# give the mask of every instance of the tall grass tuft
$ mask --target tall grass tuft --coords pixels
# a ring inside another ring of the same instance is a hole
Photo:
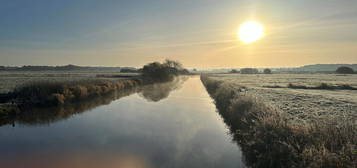
[[[241,146],[244,156],[246,164],[251,167],[272,167],[276,168],[281,167],[354,167],[357,162],[357,130],[354,121],[349,120],[345,121],[341,121],[335,118],[327,119],[320,121],[313,121],[310,123],[295,123],[289,120],[286,113],[282,113],[274,108],[263,103],[256,98],[250,96],[244,92],[245,88],[230,85],[224,82],[214,80],[205,75],[200,77],[207,90],[215,102],[217,108],[224,121],[230,129],[235,141]]]

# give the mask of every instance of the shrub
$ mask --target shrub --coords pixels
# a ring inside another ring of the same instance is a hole
[[[167,60],[163,63],[156,62],[150,63],[148,64],[143,67],[142,70],[143,77],[148,81],[161,81],[161,82],[165,81],[169,81],[173,80],[174,77],[180,74],[185,74],[189,73],[188,70],[184,69],[182,66],[182,64],[177,61]]]
[[[124,68],[120,69],[120,72],[123,73],[138,73],[139,71],[138,70],[134,68],[131,68],[127,67],[129,68]]]
[[[254,68],[244,68],[240,70],[240,73],[243,74],[258,74],[259,73],[258,69]]]
[[[235,69],[233,69],[229,72],[232,73],[239,73],[241,72]]]
[[[343,74],[353,74],[354,72],[354,70],[352,68],[348,67],[339,67],[336,71],[336,73]]]
[[[309,87],[302,85],[297,85],[290,83],[288,84],[288,88],[297,89],[309,89]]]
[[[177,69],[170,67],[165,64],[162,64],[158,62],[154,62],[144,66],[142,72],[143,76],[146,80],[159,81],[169,81],[173,79],[178,73]]]
[[[263,73],[266,74],[272,74],[272,70],[270,69],[264,69]]]

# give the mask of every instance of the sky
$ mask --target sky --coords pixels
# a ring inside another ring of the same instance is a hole
[[[99,0],[0,0],[0,65],[12,66],[33,65],[63,65],[70,64],[90,66],[126,66],[141,67],[145,63],[167,59],[180,60],[186,67],[203,69],[214,68],[273,67],[294,67],[308,64],[341,63],[357,63],[357,0],[351,0],[240,0]],[[243,22],[253,20],[264,25],[265,33],[263,38],[251,44],[243,44],[237,37],[237,30]]]

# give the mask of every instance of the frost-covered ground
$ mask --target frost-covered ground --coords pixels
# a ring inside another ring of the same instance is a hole
[[[311,89],[298,89],[286,88],[289,83],[297,85],[313,86],[317,86],[323,83],[331,85],[348,85],[357,88],[357,75],[316,74],[273,74],[267,75],[263,74],[255,75],[233,74],[218,74],[209,76],[214,79],[230,83],[234,86],[244,86],[248,88],[246,93],[254,96],[268,104],[282,111],[290,114],[291,119],[296,119],[300,121],[308,121],[312,119],[339,117],[342,119],[352,119],[356,124],[357,118],[357,90],[333,90]],[[284,88],[268,88],[265,86],[278,86]]]
[[[31,82],[48,81],[75,81],[82,80],[101,79],[112,80],[116,80],[119,78],[108,78],[109,76],[118,75],[136,75],[134,74],[130,74],[114,72],[98,71],[0,71],[0,93],[6,93],[11,91],[17,86]],[[97,77],[98,74],[101,77]]]

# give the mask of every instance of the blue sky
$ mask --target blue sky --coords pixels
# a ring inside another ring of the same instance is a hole
[[[230,67],[273,67],[296,66],[317,63],[357,63],[357,1],[347,0],[342,1],[320,0],[309,1],[291,0],[267,0],[263,1],[251,0],[135,0],[128,1],[122,0],[34,0],[0,0],[0,65],[60,65],[69,64],[115,66],[141,66],[147,62],[169,58],[179,60],[189,67],[207,68]],[[266,34],[264,38],[253,44],[248,45],[242,44],[237,39],[235,33],[240,24],[248,20],[254,20],[263,24],[266,30]]]

